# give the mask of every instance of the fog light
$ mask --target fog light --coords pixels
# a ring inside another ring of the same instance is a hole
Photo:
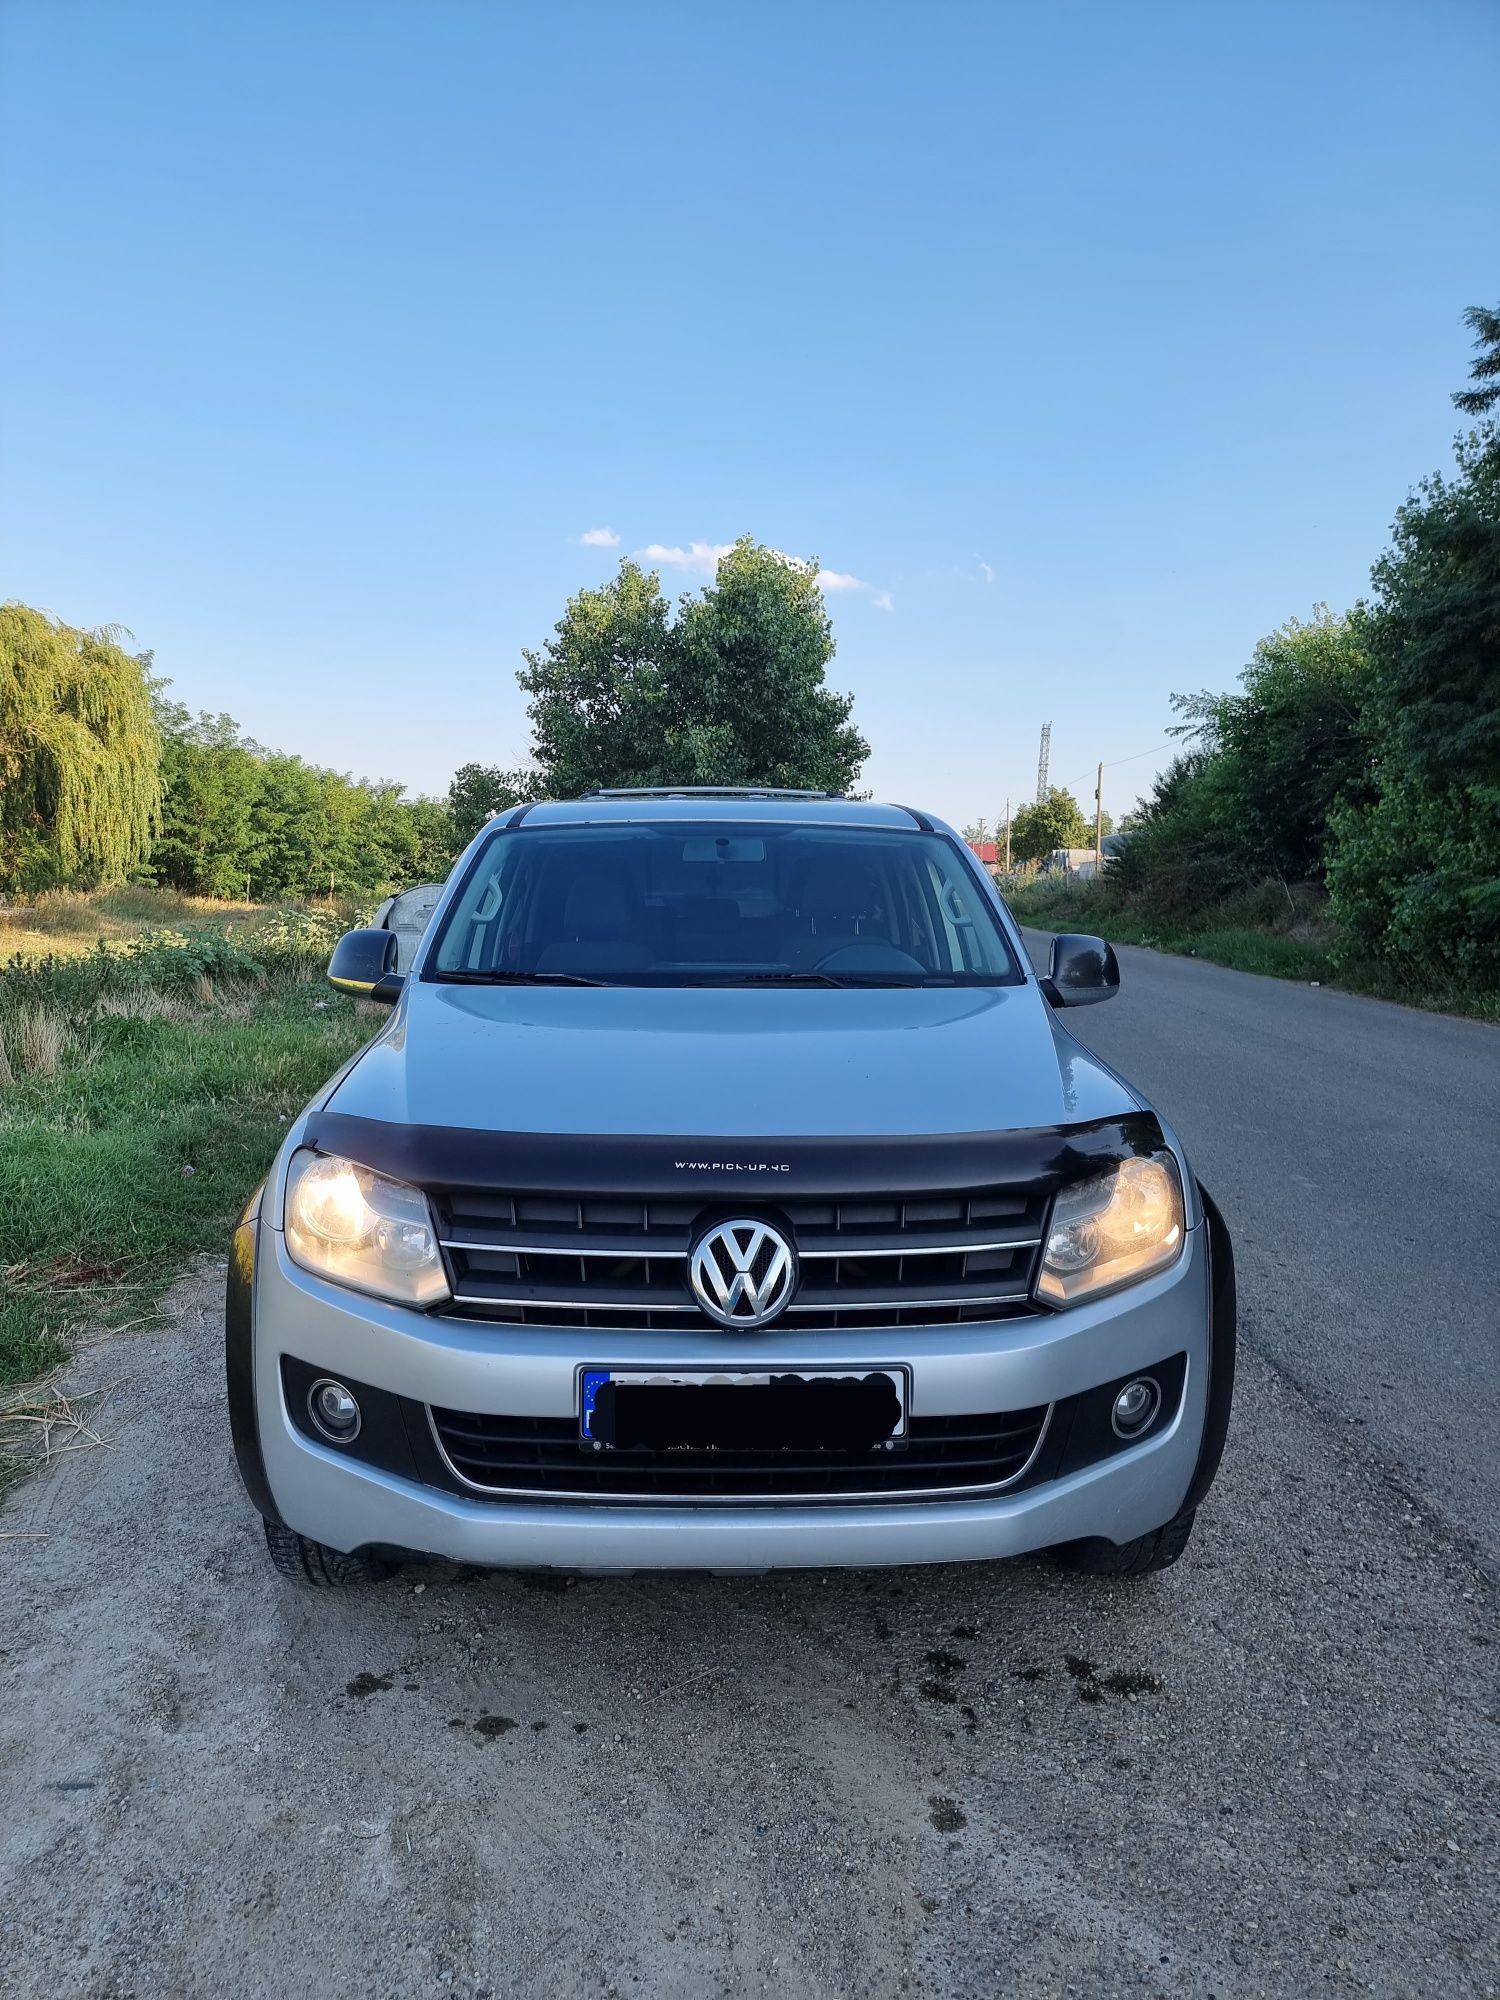
[[[1138,1378],[1126,1384],[1115,1398],[1111,1420],[1115,1433],[1122,1438],[1132,1438],[1143,1432],[1156,1416],[1161,1401],[1160,1390],[1153,1378]]]
[[[330,1441],[339,1444],[348,1444],[358,1435],[361,1424],[361,1413],[355,1397],[343,1384],[328,1378],[321,1378],[309,1389],[307,1403],[310,1418],[316,1430]]]

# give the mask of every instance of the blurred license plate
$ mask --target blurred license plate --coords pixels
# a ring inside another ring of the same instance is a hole
[[[855,1451],[893,1445],[906,1436],[910,1370],[899,1367],[856,1371],[634,1371],[583,1369],[580,1387],[580,1445],[591,1450]]]

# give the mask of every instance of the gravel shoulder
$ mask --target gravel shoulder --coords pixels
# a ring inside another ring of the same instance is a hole
[[[860,1574],[547,1580],[428,1566],[365,1595],[301,1595],[272,1574],[224,1436],[218,1268],[204,1268],[178,1287],[164,1331],[126,1336],[79,1359],[71,1387],[116,1383],[98,1418],[107,1445],[65,1457],[13,1495],[0,1520],[0,1987],[10,1996],[210,1993],[799,1995],[1488,1994],[1497,1988],[1497,1606],[1463,1544],[1387,1479],[1356,1429],[1329,1421],[1251,1352],[1223,1474],[1181,1566],[1134,1588],[1060,1576],[1035,1563]]]

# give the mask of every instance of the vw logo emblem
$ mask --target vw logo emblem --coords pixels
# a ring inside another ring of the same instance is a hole
[[[761,1221],[740,1219],[719,1224],[703,1234],[689,1256],[689,1275],[693,1293],[704,1310],[723,1325],[740,1328],[760,1328],[778,1317],[789,1301],[796,1286],[796,1257],[791,1245],[777,1229]]]

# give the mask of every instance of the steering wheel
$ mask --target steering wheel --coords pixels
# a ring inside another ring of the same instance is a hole
[[[876,939],[858,939],[837,946],[816,962],[813,969],[817,971],[878,974],[923,975],[929,970],[921,961],[909,953],[885,941]]]

